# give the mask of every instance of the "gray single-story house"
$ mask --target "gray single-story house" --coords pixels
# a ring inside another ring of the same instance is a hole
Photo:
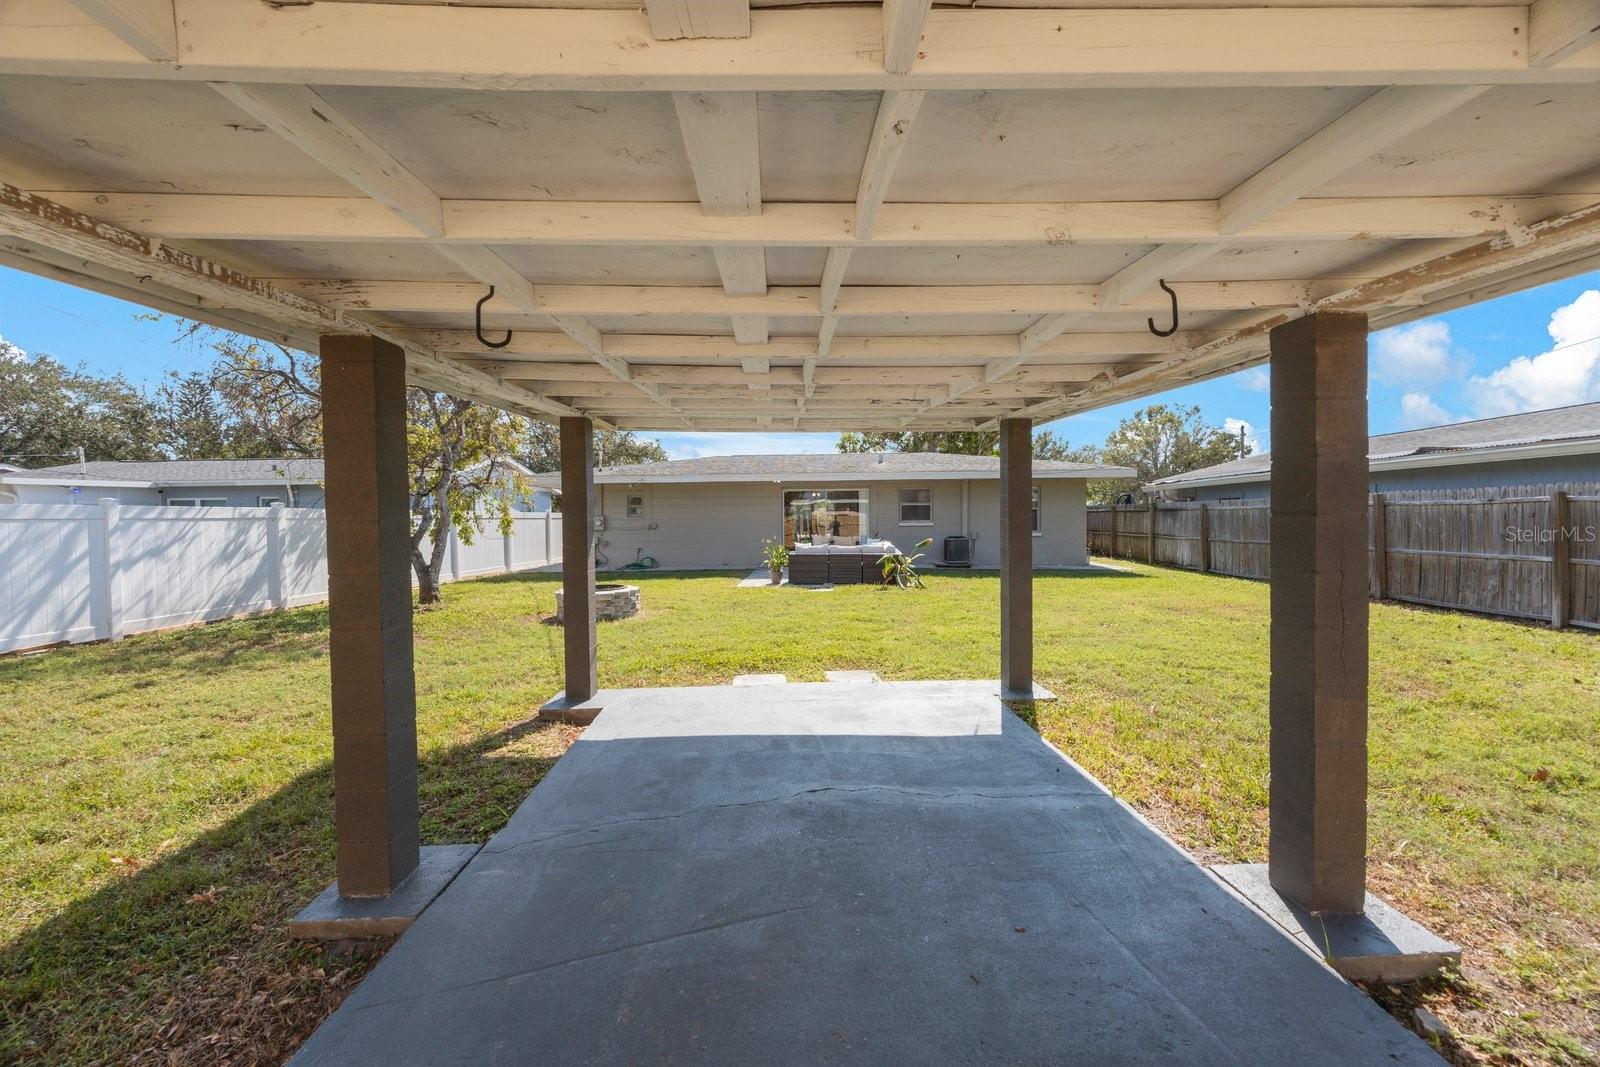
[[[924,562],[942,562],[946,537],[971,538],[971,564],[984,569],[999,566],[999,461],[998,457],[926,453],[751,455],[697,458],[596,469],[594,474],[599,553],[613,569],[648,555],[666,569],[752,568],[760,564],[762,541],[781,537],[788,546],[825,543],[850,546],[864,540],[887,539],[905,551],[927,536],[934,539]],[[1129,469],[1037,460],[1033,464],[1033,561],[1038,568],[1087,566],[1085,521],[1086,481],[1133,477]],[[535,485],[558,486],[556,474],[536,476]]]
[[[1600,402],[1575,405],[1369,437],[1369,492],[1384,493],[1600,481]],[[1265,452],[1151,482],[1146,489],[1168,500],[1226,501],[1270,498],[1271,455]]]
[[[279,503],[287,507],[321,509],[324,505],[324,464],[321,458],[151,461],[96,461],[30,469],[0,469],[0,504],[92,504],[105,497],[126,505],[264,507]],[[511,509],[518,512],[551,511],[552,489],[534,488],[520,492]],[[503,461],[525,478],[531,479],[532,471],[514,460]]]

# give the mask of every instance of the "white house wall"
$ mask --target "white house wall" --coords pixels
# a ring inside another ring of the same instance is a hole
[[[737,569],[759,567],[762,539],[782,537],[782,493],[808,489],[866,489],[868,531],[907,550],[926,536],[935,541],[926,551],[929,564],[942,560],[944,537],[962,534],[962,482],[957,480],[911,481],[899,482],[843,483],[669,483],[632,487],[616,484],[595,486],[604,522],[600,550],[610,568],[619,568],[642,556],[654,557],[663,569]],[[1043,530],[1034,540],[1035,562],[1040,567],[1079,566],[1086,564],[1085,483],[1083,479],[1051,479],[1038,482],[1042,492]],[[974,564],[986,568],[999,567],[998,486],[994,479],[965,482],[970,488],[968,534],[976,537]],[[932,488],[933,524],[902,525],[899,521],[899,489]],[[647,516],[637,519],[626,518],[626,496],[641,493],[648,497]]]

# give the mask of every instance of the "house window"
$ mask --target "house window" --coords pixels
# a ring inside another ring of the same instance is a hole
[[[227,498],[168,498],[167,506],[206,507],[221,507],[228,506]]]
[[[931,488],[900,488],[899,493],[900,525],[932,525]]]
[[[625,497],[625,517],[631,519],[639,519],[646,518],[648,514],[648,502],[646,494],[630,492]]]
[[[1036,486],[1031,489],[1031,530],[1034,535],[1038,535],[1042,532],[1041,511],[1041,489]]]
[[[280,504],[284,502],[282,498],[277,496],[258,496],[257,506],[262,507],[269,507],[275,504]]]
[[[784,508],[785,544],[791,548],[806,544],[859,544],[866,528],[868,494],[864,488],[838,490],[785,491],[783,495]]]

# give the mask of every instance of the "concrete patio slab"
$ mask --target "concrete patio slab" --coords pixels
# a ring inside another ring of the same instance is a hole
[[[1358,991],[1288,938],[1004,708],[992,682],[801,683],[767,687],[610,691],[605,709],[493,839],[297,1054],[300,1065],[401,1063],[1158,1063],[1433,1064],[1436,1054]]]
[[[339,896],[337,883],[330,885],[290,921],[286,933],[295,938],[330,940],[393,937],[406,930],[460,872],[481,847],[475,843],[421,846],[418,868],[387,897],[353,898]]]
[[[1214,865],[1214,872],[1312,953],[1328,961],[1339,973],[1353,980],[1398,983],[1417,981],[1460,961],[1461,947],[1443,939],[1368,892],[1364,915],[1315,915],[1287,900],[1270,885],[1266,864]]]

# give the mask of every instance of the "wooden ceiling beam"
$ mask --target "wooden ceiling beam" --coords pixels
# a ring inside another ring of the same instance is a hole
[[[255,0],[181,0],[182,63],[155,63],[87,16],[73,22],[57,0],[11,0],[0,7],[0,72],[92,77],[564,91],[752,91],[920,89],[1171,88],[1588,82],[1600,75],[1600,58],[1587,49],[1546,67],[1530,66],[1527,50],[1528,7],[1127,8],[1080,10],[942,7],[927,13],[918,47],[910,35],[912,7],[840,6],[753,11],[749,39],[685,39],[666,47],[637,47],[651,36],[643,11],[414,5],[399,19],[386,4],[261,4]],[[884,34],[886,14],[897,27],[893,51],[917,57],[905,74],[887,68],[879,51],[861,45]]]
[[[1585,208],[1531,225],[1523,239],[1497,238],[1417,263],[1324,298],[1300,312],[1267,314],[1249,325],[1203,343],[1193,344],[1187,354],[1158,362],[1029,410],[1025,416],[1042,421],[1244,369],[1266,358],[1269,330],[1308,312],[1324,310],[1370,311],[1386,306],[1389,301],[1434,291],[1449,291],[1491,278],[1503,284],[1515,276],[1537,274],[1552,262],[1570,266],[1600,253],[1600,203]]]
[[[1534,0],[1530,7],[1529,28],[1529,60],[1532,68],[1547,69],[1581,52],[1593,49],[1600,41],[1600,0]]]
[[[148,60],[165,63],[174,63],[179,55],[174,0],[73,0],[74,6],[125,42]]]
[[[818,203],[768,203],[759,216],[706,216],[699,205],[673,202],[443,201],[446,244],[667,247],[671,246],[919,247],[956,246],[988,247],[1190,243],[1218,245],[1231,241],[1467,239],[1503,232],[1510,214],[1532,221],[1572,211],[1593,197],[1567,194],[1543,196],[1381,197],[1302,199],[1233,235],[1219,231],[1217,201],[884,204],[870,238],[857,240],[851,231],[853,205]],[[245,241],[400,242],[420,240],[413,228],[367,198],[33,190],[40,195],[135,230],[173,239]]]
[[[233,308],[281,325],[302,336],[352,332],[367,333],[397,343],[406,351],[408,375],[415,383],[537,418],[580,413],[572,408],[549,401],[439,355],[434,349],[357,316],[331,308],[199,256],[151,239],[0,182],[0,231],[113,270],[151,280],[211,302],[213,306]]]
[[[748,0],[646,0],[646,11],[652,35],[658,40],[676,40],[690,38],[747,38],[751,32],[750,7]]]
[[[673,93],[673,102],[702,209],[705,215],[717,217],[758,217],[762,212],[759,132],[756,94],[752,92],[724,93]],[[764,249],[759,246],[717,246],[712,248],[726,294],[733,295],[764,295],[768,286]],[[763,344],[769,339],[769,323],[758,314],[740,313],[732,316],[731,328],[738,343]]]
[[[754,356],[797,363],[817,359],[814,341],[808,337],[777,337],[760,346],[739,345],[729,336],[610,333],[604,337],[605,353],[630,361],[647,360],[666,363],[736,362]],[[851,335],[837,338],[827,359],[837,362],[914,362],[983,360],[1017,354],[1017,342],[1014,334],[984,335]],[[469,330],[435,330],[394,327],[392,331],[417,343],[462,357],[511,362],[521,359],[564,361],[587,358],[587,351],[561,333],[518,330],[505,350],[486,350]],[[1133,332],[1065,334],[1039,350],[1035,361],[1100,362],[1115,356],[1175,353],[1218,334],[1184,332],[1160,339],[1144,331]]]
[[[760,296],[731,296],[719,287],[540,284],[535,291],[538,314],[617,317],[758,315],[785,317],[817,316],[824,296],[816,286],[772,287]],[[850,286],[838,289],[832,313],[838,317],[1042,314],[1058,308],[1082,317],[1099,311],[1096,283],[1073,284]],[[391,280],[333,280],[282,278],[272,282],[335,307],[355,310],[466,314],[482,292],[475,283]],[[1362,282],[1360,277],[1336,276],[1318,279],[1182,282],[1173,283],[1186,309],[1213,311],[1299,306]],[[1164,294],[1135,297],[1122,311],[1158,311],[1168,307]],[[485,306],[486,315],[505,309],[497,302]]]

